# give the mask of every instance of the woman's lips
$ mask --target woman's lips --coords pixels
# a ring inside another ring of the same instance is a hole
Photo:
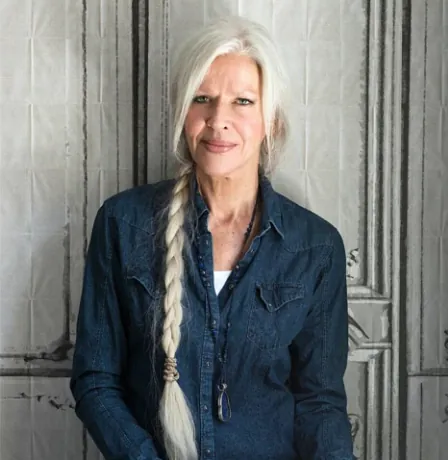
[[[204,140],[200,142],[203,144],[208,151],[215,153],[223,153],[228,151],[235,147],[237,144],[221,141],[208,141]]]

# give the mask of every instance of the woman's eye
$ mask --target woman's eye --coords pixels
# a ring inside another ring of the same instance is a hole
[[[201,96],[196,96],[193,98],[193,102],[198,103],[203,103],[208,102],[208,98],[207,96],[199,95]]]
[[[253,104],[253,101],[250,100],[246,98],[238,98],[237,101],[239,105],[249,105]]]

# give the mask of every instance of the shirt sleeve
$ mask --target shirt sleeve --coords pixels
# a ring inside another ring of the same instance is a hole
[[[303,328],[290,347],[292,361],[291,386],[295,399],[295,429],[294,438],[297,452],[302,460],[354,460],[350,425],[347,412],[347,399],[343,379],[347,364],[348,354],[348,314],[346,276],[346,259],[343,240],[335,229],[332,243],[326,246],[312,295],[311,306]]]
[[[75,411],[106,460],[146,460],[159,459],[153,441],[148,432],[139,425],[126,404],[123,397],[124,389],[121,382],[121,376],[126,364],[127,344],[121,316],[118,290],[120,266],[118,255],[113,242],[113,227],[104,204],[97,213],[94,223],[85,266],[83,286],[77,324],[77,334],[70,387],[76,403]]]

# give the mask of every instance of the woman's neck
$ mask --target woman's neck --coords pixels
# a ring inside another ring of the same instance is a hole
[[[237,177],[210,177],[197,170],[196,175],[200,192],[206,202],[212,216],[215,221],[225,224],[231,223],[237,220],[244,219],[252,215],[256,201],[258,192],[259,181],[258,170],[251,177],[246,174],[243,178]]]

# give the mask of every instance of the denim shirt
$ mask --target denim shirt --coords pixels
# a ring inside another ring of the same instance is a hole
[[[266,177],[260,176],[262,211],[260,230],[247,251],[238,262],[218,296],[214,291],[212,236],[208,229],[209,210],[198,191],[196,179],[193,174],[190,183],[190,206],[194,218],[185,224],[190,250],[184,253],[185,265],[181,341],[177,354],[180,383],[193,414],[199,459],[316,460],[353,460],[352,443],[343,378],[347,363],[348,345],[348,324],[345,250],[340,234],[331,224],[276,192]],[[158,417],[158,410],[163,384],[164,355],[160,345],[162,316],[160,306],[163,296],[163,269],[164,251],[156,230],[162,227],[156,216],[169,199],[175,181],[168,180],[127,190],[107,199],[96,215],[87,256],[70,386],[76,402],[76,413],[107,460],[137,460],[166,459]],[[217,415],[218,386],[227,334],[227,361],[225,366],[232,416],[228,422],[221,422]]]

